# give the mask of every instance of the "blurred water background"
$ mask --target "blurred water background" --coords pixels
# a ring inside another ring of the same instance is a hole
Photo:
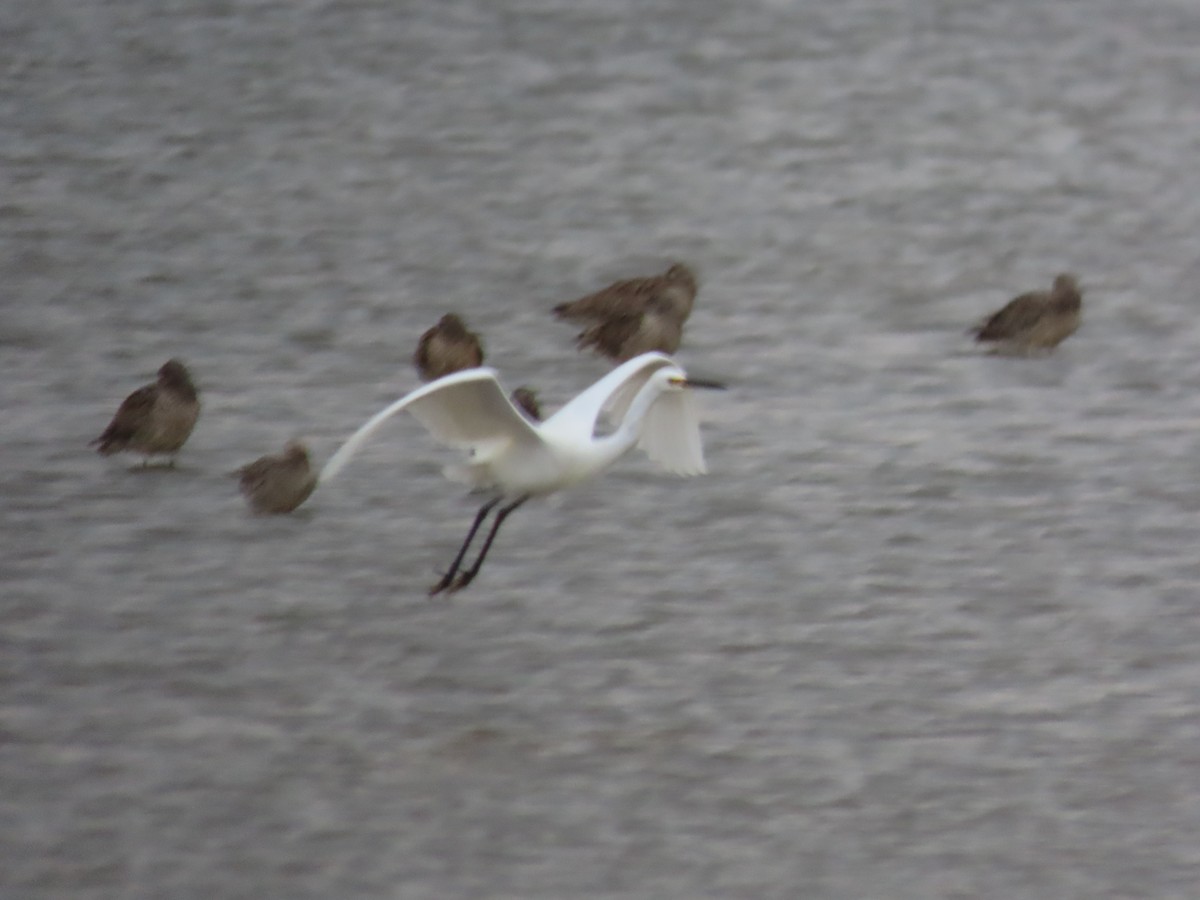
[[[0,259],[0,895],[15,898],[1123,898],[1194,897],[1200,881],[1200,462],[1200,343],[1195,285],[1200,268],[1200,16],[1191,0],[742,0],[457,0],[453,3],[310,0],[11,0],[0,7]],[[416,383],[409,361],[418,334],[453,308],[485,336],[490,362],[555,407],[602,374],[548,307],[678,259],[696,267],[702,287],[680,357],[691,373],[728,380],[731,391],[703,397],[709,477],[677,481],[633,454],[599,481],[524,508],[508,522],[477,584],[447,602],[423,595],[456,547],[476,505],[439,475],[449,457],[404,418],[293,517],[250,517],[226,472],[299,436],[322,461],[359,422]],[[118,404],[172,355],[191,366],[205,409],[176,470],[146,470],[87,450]],[[1048,358],[1004,360],[976,352],[962,332],[987,312],[1068,269],[1085,285],[1085,326]]]

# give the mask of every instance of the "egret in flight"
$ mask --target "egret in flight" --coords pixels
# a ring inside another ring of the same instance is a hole
[[[491,494],[480,508],[447,572],[430,590],[431,595],[465,588],[477,575],[502,523],[511,513],[532,497],[549,494],[600,474],[634,446],[640,446],[652,460],[672,472],[685,477],[706,472],[697,417],[689,387],[722,388],[721,384],[689,378],[683,369],[664,353],[644,353],[613,370],[542,422],[533,421],[517,410],[491,368],[475,368],[454,373],[424,386],[389,405],[363,424],[325,464],[319,479],[322,484],[332,478],[389,417],[409,410],[438,441],[468,450],[466,465],[447,469],[447,476]],[[468,549],[489,512],[499,507],[473,565],[462,569]],[[605,434],[596,432],[601,413],[607,413],[614,428]]]
[[[697,283],[693,272],[685,265],[676,263],[659,275],[618,281],[599,291],[576,300],[555,306],[553,311],[558,318],[580,324],[583,328],[576,340],[579,349],[592,349],[598,354],[618,362],[624,362],[640,354],[652,351],[674,353],[680,345],[684,323],[691,313],[697,292]]]
[[[146,463],[153,454],[170,454],[173,458],[190,436],[200,412],[198,393],[184,364],[176,359],[170,359],[159,368],[156,382],[137,389],[124,400],[103,433],[90,443],[104,456],[123,451],[130,451],[144,454]]]
[[[1052,349],[1080,327],[1082,296],[1075,276],[1064,273],[1056,277],[1049,292],[1041,291],[1029,292],[1016,297],[972,330],[977,342],[994,342],[1005,351],[1028,352]]]

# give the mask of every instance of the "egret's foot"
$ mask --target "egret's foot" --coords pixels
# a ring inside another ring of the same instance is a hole
[[[432,597],[447,591],[452,592],[454,589],[453,584],[455,580],[455,571],[451,570],[443,574],[442,578],[428,590],[428,596]]]
[[[452,594],[465,588],[471,584],[475,577],[476,573],[472,571],[468,571],[460,574],[453,582],[449,589]]]

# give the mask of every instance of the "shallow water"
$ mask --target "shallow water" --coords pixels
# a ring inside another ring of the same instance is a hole
[[[174,3],[46,1],[1,8],[5,285],[0,297],[0,424],[7,463],[0,479],[0,893],[7,897],[1190,897],[1200,879],[1198,539],[1200,336],[1194,317],[1200,216],[1199,18],[1181,2],[748,2]],[[733,390],[703,396],[709,477],[679,481],[632,455],[602,479],[515,513],[476,585],[447,602],[423,596],[468,526],[475,502],[439,476],[448,456],[403,419],[293,517],[250,517],[226,472],[301,435],[323,460],[360,421],[415,384],[409,361],[417,336],[449,308],[467,316],[507,381],[533,384],[553,408],[604,372],[546,312],[552,304],[677,259],[694,264],[703,284],[680,358],[694,374],[728,380]],[[202,419],[174,471],[99,458],[86,448],[122,399],[172,354],[187,360],[202,390]],[[987,312],[1069,268],[1085,285],[1085,327],[1045,359],[1000,359],[975,352],[962,331]]]

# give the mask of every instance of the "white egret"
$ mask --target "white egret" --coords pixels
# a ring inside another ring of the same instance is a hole
[[[592,349],[598,354],[619,362],[627,361],[640,354],[652,351],[673,353],[679,348],[684,323],[692,311],[697,289],[696,277],[687,266],[677,262],[660,275],[618,281],[592,294],[554,307],[553,311],[558,318],[583,325],[583,330],[576,338],[578,349]]]
[[[669,356],[655,352],[636,357],[613,370],[541,423],[530,420],[516,409],[491,368],[476,368],[454,373],[422,387],[389,405],[362,425],[327,462],[319,477],[322,484],[332,478],[388,418],[404,410],[411,412],[438,441],[468,450],[466,465],[447,469],[446,475],[493,494],[479,510],[456,556],[440,581],[430,589],[430,595],[465,588],[476,576],[505,518],[532,497],[548,494],[598,475],[636,445],[653,460],[677,475],[688,476],[706,472],[700,435],[689,387],[722,388],[719,383],[692,379]],[[488,513],[502,503],[473,565],[460,572],[467,550]],[[610,433],[598,434],[597,425],[602,412],[607,412],[614,426]]]
[[[1077,330],[1081,321],[1082,296],[1075,276],[1064,273],[1055,277],[1051,290],[1030,292],[1017,296],[971,331],[978,342],[996,342],[1005,350],[1024,352],[1052,349]]]
[[[177,453],[190,436],[200,412],[198,393],[184,364],[176,359],[170,359],[159,368],[156,382],[137,389],[124,400],[103,433],[90,443],[104,456],[127,450],[144,454],[147,462],[153,454],[172,454]]]

